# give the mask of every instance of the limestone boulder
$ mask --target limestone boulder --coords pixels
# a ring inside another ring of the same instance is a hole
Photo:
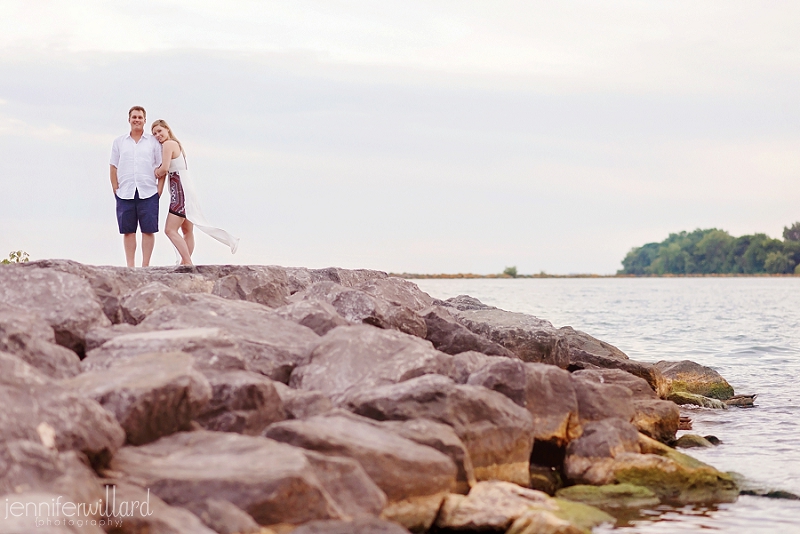
[[[328,397],[319,391],[306,391],[295,389],[278,382],[273,383],[281,399],[286,415],[288,419],[302,419],[329,412],[334,409],[334,405]]]
[[[614,459],[622,453],[641,453],[639,434],[635,427],[625,420],[617,418],[610,418],[586,423],[581,437],[569,443],[564,464],[564,470],[567,477],[572,481],[579,484],[601,485],[612,483],[613,476]]]
[[[630,389],[620,385],[609,383],[600,383],[584,377],[574,377],[575,390],[578,402],[578,411],[581,424],[591,421],[597,421],[608,418],[619,418],[626,421],[631,421],[635,413],[633,402],[633,395]]]
[[[634,400],[633,404],[634,408],[634,415],[631,421],[640,432],[663,443],[667,443],[673,441],[680,424],[680,411],[678,407],[675,403],[668,401],[655,399],[657,400]]]
[[[126,434],[112,414],[95,401],[84,397],[61,386],[32,367],[13,356],[0,353],[0,407],[0,442],[26,440],[44,444],[61,452],[79,451],[85,454],[94,465],[103,465],[124,442]]]
[[[612,484],[602,486],[576,485],[558,490],[557,494],[559,498],[586,504],[608,511],[615,511],[629,509],[649,508],[658,505],[660,501],[657,495],[647,488],[630,484]]]
[[[618,483],[626,483],[646,487],[652,491],[664,502],[682,505],[687,504],[733,502],[738,498],[739,490],[736,481],[730,474],[721,472],[706,464],[679,452],[657,441],[640,434],[639,438],[642,454],[622,453],[615,458],[612,479]]]
[[[437,349],[450,354],[455,354],[472,351],[495,356],[515,357],[511,351],[481,335],[475,333],[459,323],[446,307],[439,306],[432,306],[417,312],[425,321],[427,329],[427,338]]]
[[[240,343],[239,339],[220,328],[207,328],[197,327],[192,328],[165,330],[149,330],[138,328],[131,332],[113,336],[97,348],[90,350],[81,364],[83,372],[106,369],[145,354],[158,353],[184,352],[191,355],[198,368],[223,371],[230,370],[251,370],[248,356],[253,356]]]
[[[122,320],[126,323],[136,325],[140,323],[156,310],[171,305],[185,305],[193,302],[193,294],[181,292],[171,288],[160,282],[151,282],[136,289],[122,296],[119,302],[119,308]]]
[[[424,320],[412,310],[402,305],[394,304],[355,288],[343,286],[333,282],[316,282],[304,290],[292,296],[290,300],[295,303],[304,300],[316,300],[326,302],[332,306],[337,312],[341,316],[351,324],[368,324],[386,329],[392,329],[422,338],[426,337],[426,328]]]
[[[568,327],[560,328],[560,334],[565,341],[569,355],[569,370],[574,371],[588,369],[618,369],[629,373],[645,380],[658,397],[665,398],[668,393],[668,383],[658,368],[652,364],[631,360],[623,353],[614,347],[598,340],[582,332],[576,331]]]
[[[473,373],[469,377],[465,384],[475,386],[482,386],[502,394],[524,408],[527,402],[526,386],[527,384],[525,364],[521,360],[514,358],[494,358],[494,360]]]
[[[71,451],[60,453],[55,449],[33,441],[25,440],[13,440],[0,443],[0,494],[9,494],[31,492],[54,492],[62,495],[62,502],[67,500],[77,503],[93,503],[103,496],[102,487],[99,480],[83,455],[75,451]],[[99,514],[86,511],[84,519],[98,518]]]
[[[259,374],[237,370],[220,372],[206,369],[204,373],[210,385],[212,392],[210,400],[197,414],[196,419],[201,426],[209,430],[241,433],[251,435],[258,435],[270,424],[287,418],[283,403],[275,387],[276,383]]]
[[[212,397],[212,389],[205,377],[195,369],[192,357],[184,353],[152,353],[135,356],[108,369],[87,372],[61,383],[68,390],[96,401],[115,416],[126,432],[127,442],[136,445],[148,443],[166,435],[191,428],[191,421],[201,413]]]
[[[45,321],[35,314],[17,306],[0,303],[0,350],[14,355],[52,378],[64,378],[76,375],[80,372],[80,359],[76,353],[55,343],[55,334],[53,328]]]
[[[319,300],[302,300],[277,308],[275,311],[278,315],[286,319],[311,329],[321,337],[331,330],[339,326],[345,326],[350,324],[327,302]]]
[[[599,384],[611,384],[625,387],[632,392],[632,403],[634,414],[631,421],[639,431],[653,438],[663,442],[670,442],[674,437],[680,423],[680,413],[678,407],[672,402],[660,400],[645,380],[619,369],[599,369],[580,370],[573,373],[573,377],[593,381]]]
[[[347,399],[346,406],[355,413],[378,420],[400,420],[429,419],[451,426],[469,451],[476,480],[498,479],[527,485],[529,478],[528,470],[533,441],[533,419],[528,411],[501,394],[482,387],[456,384],[449,378],[439,375],[427,375],[396,384],[354,391]]]
[[[542,492],[525,488],[512,483],[497,481],[484,481],[476,484],[467,496],[451,495],[446,499],[436,523],[439,528],[460,531],[476,532],[487,531],[506,531],[516,519],[526,513],[532,506],[553,512],[559,509],[554,501]]]
[[[402,278],[389,276],[390,277],[373,278],[362,281],[353,286],[362,291],[376,298],[394,305],[407,308],[415,312],[419,312],[433,305],[434,299],[429,295],[420,289],[416,284]]]
[[[305,450],[304,454],[311,464],[317,476],[324,488],[335,501],[341,511],[344,518],[353,519],[368,517],[376,517],[382,514],[387,504],[387,496],[376,484],[362,466],[358,460],[349,457],[335,456],[310,450]]]
[[[302,420],[294,420],[275,423],[266,429],[265,437],[332,456],[343,456],[358,461],[370,477],[386,494],[389,502],[383,512],[383,517],[396,521],[411,529],[427,529],[433,521],[445,495],[456,487],[456,466],[450,458],[437,450],[411,441],[352,415],[335,412]]]
[[[87,334],[85,340],[85,349],[87,354],[91,351],[99,347],[108,341],[119,336],[139,332],[134,325],[127,323],[120,323],[105,327],[91,328]]]
[[[146,329],[167,330],[189,328],[218,328],[235,339],[243,352],[247,363],[247,370],[258,372],[274,380],[286,383],[293,369],[299,365],[307,364],[312,349],[318,344],[319,338],[312,330],[282,318],[272,311],[260,305],[249,302],[227,301],[223,299],[205,299],[204,301],[182,306],[172,306],[159,309],[140,324]]]
[[[711,368],[688,360],[675,362],[661,361],[655,364],[667,380],[670,393],[677,392],[689,393],[724,401],[731,398],[734,394],[734,389],[718,372]]]
[[[526,363],[524,367],[525,387],[525,408],[533,417],[535,440],[540,444],[548,444],[557,448],[563,448],[571,440],[580,435],[581,431],[579,412],[580,407],[578,391],[579,387],[571,375],[566,371],[551,365],[532,363]],[[544,465],[554,465],[545,458],[539,458]]]
[[[205,525],[199,517],[185,508],[170,506],[156,495],[135,484],[120,480],[104,480],[106,487],[106,493],[102,498],[110,503],[110,508],[117,502],[117,511],[124,502],[129,509],[124,511],[125,516],[107,518],[111,527],[107,531],[116,534],[134,534],[147,533],[170,534],[212,534],[219,532]],[[260,530],[248,530],[252,533],[256,533]],[[249,531],[241,530],[242,534]]]
[[[211,499],[226,500],[246,512],[261,525],[284,523],[298,524],[317,519],[341,519],[343,513],[321,483],[303,450],[264,438],[231,433],[203,431],[174,434],[144,446],[123,448],[113,458],[109,468],[123,479],[135,480],[171,506],[185,506]]]
[[[466,447],[451,426],[426,419],[413,419],[405,421],[383,421],[378,423],[381,427],[402,437],[423,445],[434,448],[451,458],[457,467],[456,486],[455,491],[466,494],[476,481],[470,455]]]
[[[573,377],[590,380],[602,384],[613,384],[625,387],[631,391],[633,400],[655,400],[659,398],[655,392],[644,379],[620,369],[600,368],[580,370],[573,372]]]
[[[511,312],[483,305],[478,301],[470,302],[466,306],[453,298],[447,301],[452,306],[449,310],[461,324],[474,333],[502,346],[524,361],[550,364],[566,369],[569,364],[569,357],[564,343],[558,332],[549,321],[543,320],[527,314]]]
[[[0,302],[22,308],[42,319],[54,329],[55,342],[81,355],[85,353],[85,334],[93,327],[111,325],[90,285],[83,279],[75,275],[51,269],[37,269],[11,265],[0,268]]]
[[[376,518],[366,518],[353,521],[338,521],[334,520],[322,521],[313,521],[305,524],[292,531],[292,534],[408,534],[409,531],[396,523]]]
[[[291,376],[290,385],[298,389],[320,391],[336,402],[340,401],[351,388],[363,388],[401,382],[421,375],[435,373],[447,374],[452,364],[452,357],[434,349],[428,341],[390,330],[384,330],[365,325],[337,327],[321,338],[311,353],[308,364],[297,368]]]
[[[504,482],[479,482],[467,496],[457,495],[450,495],[445,502],[436,523],[445,531],[486,532],[505,532],[519,534],[583,534],[604,523],[613,523],[614,519],[606,513],[586,505],[552,498],[539,491],[524,488]]]
[[[259,534],[261,529],[251,516],[228,501],[217,499],[208,499],[204,501],[191,503],[185,508],[199,518],[202,523],[213,531],[222,534]]]
[[[493,357],[488,356],[482,353],[475,351],[468,351],[455,354],[452,359],[452,367],[448,375],[451,378],[458,384],[465,384],[471,374],[494,361]]]
[[[214,281],[212,293],[226,299],[247,301],[257,303],[272,308],[276,308],[286,304],[290,293],[290,284],[285,269],[277,266],[214,265],[196,267],[199,273]]]

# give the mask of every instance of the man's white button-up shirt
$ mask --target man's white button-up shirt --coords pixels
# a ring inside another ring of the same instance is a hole
[[[117,168],[118,188],[115,194],[122,199],[133,199],[138,188],[139,198],[148,198],[158,193],[157,182],[154,171],[162,162],[162,145],[151,135],[144,132],[138,143],[133,140],[130,133],[119,137],[113,142],[110,164]]]

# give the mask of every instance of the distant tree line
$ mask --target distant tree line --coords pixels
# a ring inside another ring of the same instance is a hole
[[[617,274],[646,275],[685,274],[756,274],[761,273],[782,274],[791,273],[800,274],[800,221],[789,227],[784,227],[783,240],[771,238],[765,234],[758,234],[733,237],[726,231],[715,228],[670,234],[668,238],[659,243],[650,243],[632,249],[622,261],[623,267]]]

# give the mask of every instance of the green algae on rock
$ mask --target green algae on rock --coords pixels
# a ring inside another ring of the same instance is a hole
[[[693,434],[684,434],[673,443],[674,448],[693,448],[700,447],[704,448],[713,447],[714,445],[711,441],[701,436]]]
[[[559,490],[556,495],[559,498],[582,503],[606,510],[615,510],[623,508],[642,508],[659,504],[660,500],[654,492],[647,488],[630,484],[625,483],[599,486],[583,485],[577,485]]]
[[[723,401],[697,394],[681,391],[673,391],[668,395],[667,399],[679,405],[694,405],[706,408],[717,409],[727,409],[728,407]]]
[[[676,362],[662,361],[655,364],[669,383],[670,392],[686,392],[724,401],[734,396],[734,389],[717,371],[688,360]]]

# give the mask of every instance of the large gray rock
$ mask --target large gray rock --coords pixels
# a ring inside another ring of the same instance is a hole
[[[84,265],[70,260],[41,260],[22,264],[25,268],[47,269],[71,274],[82,278],[90,285],[101,305],[106,316],[115,324],[124,322],[120,308],[120,301],[124,296],[138,288],[153,282],[159,282],[181,293],[209,293],[213,287],[213,282],[198,274],[182,271],[180,267],[151,267],[143,269],[133,269],[120,267]]]
[[[581,424],[591,421],[597,421],[608,418],[619,418],[626,421],[631,421],[635,413],[633,402],[633,395],[630,389],[621,385],[596,382],[590,378],[582,377],[574,377],[575,390],[578,402],[578,411]]]
[[[676,362],[661,361],[655,364],[667,380],[669,392],[685,392],[720,400],[730,399],[734,394],[734,389],[719,373],[709,367],[687,360]]]
[[[484,337],[506,348],[523,361],[545,363],[565,368],[569,365],[569,357],[564,343],[558,332],[550,322],[526,314],[511,312],[483,305],[475,299],[462,297],[446,300],[453,307],[449,309],[459,322],[474,333]]]
[[[192,355],[198,368],[216,369],[221,371],[250,369],[247,356],[238,339],[221,328],[204,328],[203,327],[167,330],[148,330],[137,328],[132,332],[113,336],[97,348],[90,350],[81,364],[83,372],[109,368],[143,354],[156,353],[184,352]]]
[[[498,479],[527,485],[529,478],[529,460],[533,444],[533,420],[529,412],[501,394],[482,387],[455,384],[450,378],[438,375],[427,375],[396,384],[354,391],[347,399],[347,405],[352,412],[378,420],[400,420],[429,419],[451,426],[469,451],[476,480]]]
[[[332,282],[317,282],[290,298],[291,302],[298,302],[302,300],[317,300],[329,303],[345,320],[352,324],[368,324],[382,328],[396,330],[422,338],[426,337],[426,330],[425,321],[411,309],[403,305],[395,304],[369,294],[359,289],[348,287]]]
[[[456,487],[456,466],[450,458],[435,449],[418,444],[350,414],[333,413],[302,420],[285,421],[271,425],[265,432],[266,437],[329,455],[352,458],[358,461],[376,484],[385,492],[389,502],[382,515],[413,529],[427,529],[433,521],[445,495]]]
[[[425,374],[436,373],[447,374],[452,363],[452,357],[434,349],[430,342],[394,331],[379,329],[365,325],[335,328],[323,337],[311,354],[309,364],[296,369],[292,375],[290,385],[299,389],[320,391],[335,401],[342,399],[351,388],[361,388],[396,383]]]
[[[235,432],[251,435],[259,435],[269,424],[288,418],[282,402],[274,384],[286,385],[274,382],[259,374],[242,371],[217,372],[212,370],[208,370],[204,373],[212,389],[211,401],[201,410],[196,419],[200,425],[209,430]]]
[[[37,315],[19,307],[0,303],[0,350],[14,355],[36,368],[48,376],[54,378],[64,378],[76,375],[80,372],[80,359],[76,353],[55,343],[55,336],[53,328]]]
[[[344,514],[323,486],[302,450],[264,438],[223,432],[195,431],[175,434],[144,446],[123,448],[113,458],[110,469],[122,477],[137,481],[168,504],[175,506],[184,506],[212,499],[226,500],[248,513],[261,525],[283,523],[299,524],[316,519],[340,519]]]
[[[623,453],[640,453],[639,434],[635,427],[628,422],[617,417],[585,423],[583,435],[569,444],[567,448],[567,454],[564,465],[565,474],[573,483],[598,485],[609,484],[613,479],[614,458]]]
[[[184,305],[194,302],[194,294],[181,292],[171,288],[160,282],[152,282],[123,295],[119,301],[119,309],[123,321],[132,325],[136,325],[140,323],[156,310],[171,305]]]
[[[378,424],[383,428],[400,436],[415,442],[435,449],[445,454],[451,458],[457,467],[457,485],[455,489],[459,493],[468,493],[469,489],[476,483],[472,462],[468,450],[451,426],[426,419],[414,419],[405,421],[383,421]]]
[[[13,440],[0,443],[0,494],[47,491],[62,494],[62,501],[71,501],[77,503],[93,503],[102,497],[102,487],[94,472],[87,464],[86,459],[82,454],[72,451],[61,453],[40,443],[26,440]],[[5,517],[5,512],[0,518]]]
[[[66,388],[78,394],[94,400],[115,416],[125,430],[128,443],[136,445],[144,444],[178,431],[191,429],[191,421],[201,413],[212,396],[212,389],[205,377],[195,369],[191,355],[179,353],[155,353],[138,355],[122,361],[108,369],[87,372],[61,383]]]
[[[329,331],[338,326],[345,326],[350,324],[329,303],[319,300],[302,300],[277,308],[275,311],[279,316],[296,323],[309,328],[322,337]]]
[[[274,380],[287,382],[294,367],[307,362],[312,348],[319,342],[319,337],[309,329],[282,318],[263,306],[250,302],[226,300],[212,295],[195,296],[191,302],[183,305],[175,304],[157,309],[136,327],[137,333],[115,337],[90,353],[84,366],[88,369],[109,365],[109,360],[155,351],[181,351],[193,354],[199,366],[223,370],[242,369],[260,373]]]
[[[106,530],[115,534],[215,534],[216,531],[205,525],[198,516],[184,508],[170,506],[157,496],[143,488],[127,481],[117,480],[103,480],[107,487],[104,502],[109,501],[110,507],[117,503],[117,510],[124,503],[128,509],[123,516],[107,518],[112,526]],[[249,530],[257,533],[259,530]]]
[[[290,284],[284,268],[275,266],[256,266],[225,265],[221,266],[198,266],[197,271],[208,278],[215,279],[212,293],[227,299],[248,301],[256,303],[272,308],[276,308],[286,304],[290,293]]]
[[[572,376],[566,371],[551,365],[532,363],[525,363],[525,407],[532,416],[534,425],[534,436],[537,442],[547,443],[558,448],[562,448],[582,432],[580,424],[578,387]]]
[[[337,521],[333,520],[323,521],[313,521],[305,524],[292,531],[292,534],[408,534],[409,531],[395,523],[375,518],[366,518],[353,521]]]
[[[305,391],[292,388],[282,383],[273,382],[282,402],[288,419],[302,419],[329,412],[334,409],[334,405],[328,397],[319,391]]]
[[[624,387],[631,391],[631,397],[634,414],[631,421],[638,430],[646,435],[663,442],[671,441],[674,437],[680,423],[680,412],[678,408],[673,402],[659,400],[656,394],[645,380],[629,373],[618,369],[589,369],[574,372],[573,377],[590,380],[600,384],[612,384]]]
[[[388,277],[384,278],[372,278],[361,282],[354,286],[360,290],[372,296],[397,306],[402,306],[416,312],[419,312],[433,305],[434,299],[424,292],[415,284],[407,280],[396,277]]]
[[[446,308],[441,306],[432,306],[417,313],[425,320],[427,331],[426,339],[432,342],[437,349],[450,354],[457,354],[469,351],[475,351],[488,355],[514,357],[513,353],[499,344],[473,332],[458,322]]]
[[[448,531],[489,532],[505,532],[515,520],[527,513],[533,508],[553,512],[558,512],[558,505],[544,493],[505,482],[495,481],[479,482],[467,496],[455,495],[448,496],[436,522],[437,526]],[[542,532],[552,532],[547,530]]]
[[[192,502],[186,508],[199,518],[203,524],[219,534],[258,534],[262,531],[260,527],[251,516],[228,501],[217,499],[207,499],[201,502]]]
[[[12,265],[0,267],[0,302],[20,307],[36,315],[48,323],[54,330],[57,343],[82,355],[84,351],[86,333],[93,327],[111,325],[89,283],[77,276],[52,269],[33,269]]]
[[[86,454],[94,465],[103,465],[124,442],[126,434],[113,416],[95,401],[65,389],[32,367],[11,355],[0,353],[0,407],[0,442],[26,440],[42,443],[63,452],[75,450]]]
[[[559,334],[569,355],[569,370],[573,370],[604,368],[609,369],[620,369],[645,380],[658,397],[664,398],[668,391],[668,385],[659,369],[652,364],[630,360],[627,355],[614,346],[599,340],[581,331],[577,331],[570,327],[559,328]]]
[[[527,402],[526,385],[526,373],[524,361],[514,358],[493,358],[495,359],[470,375],[466,384],[476,386],[482,386],[502,394],[524,408]]]

